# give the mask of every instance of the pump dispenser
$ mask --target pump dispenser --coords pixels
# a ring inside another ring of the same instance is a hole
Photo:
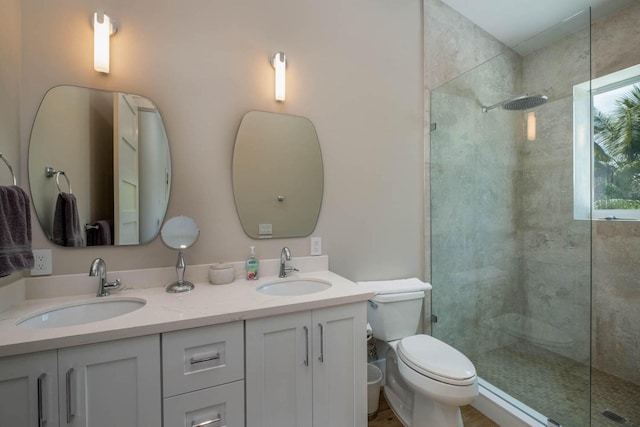
[[[251,245],[250,249],[250,253],[249,257],[246,262],[245,268],[246,272],[246,280],[257,280],[259,271],[259,261],[257,258],[255,251],[255,247]]]

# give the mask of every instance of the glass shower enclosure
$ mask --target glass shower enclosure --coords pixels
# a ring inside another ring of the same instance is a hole
[[[484,392],[509,402],[544,425],[551,419],[565,427],[582,427],[590,424],[591,268],[592,222],[573,218],[573,86],[591,80],[590,11],[586,11],[515,48],[504,50],[501,54],[431,91],[431,121],[435,128],[431,133],[431,177],[432,311],[438,320],[433,325],[433,335],[462,351],[475,364]]]

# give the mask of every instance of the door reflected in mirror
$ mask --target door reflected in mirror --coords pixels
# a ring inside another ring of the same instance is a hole
[[[238,131],[234,149],[232,169],[234,197],[239,218],[246,234],[253,238],[281,238],[309,236],[315,228],[320,210],[323,192],[323,165],[319,141],[313,123],[305,117],[257,111],[251,111],[244,115]]]
[[[46,236],[54,243],[66,246],[105,245],[134,245],[148,243],[157,236],[165,216],[170,193],[171,179],[171,159],[168,139],[160,113],[152,101],[139,95],[70,86],[57,86],[47,91],[36,116],[31,135],[28,160],[30,189],[36,214]],[[47,167],[58,173],[46,174]],[[64,239],[60,238],[61,226]]]

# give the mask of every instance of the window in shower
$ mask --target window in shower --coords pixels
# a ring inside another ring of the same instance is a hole
[[[635,220],[640,219],[640,64],[574,87],[574,214],[577,219],[589,219],[589,213],[593,219],[604,219]]]

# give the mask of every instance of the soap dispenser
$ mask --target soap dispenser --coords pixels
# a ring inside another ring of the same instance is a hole
[[[255,250],[255,246],[250,246],[250,253],[249,257],[246,262],[245,268],[246,272],[246,280],[257,280],[259,271],[259,261],[256,256]]]

